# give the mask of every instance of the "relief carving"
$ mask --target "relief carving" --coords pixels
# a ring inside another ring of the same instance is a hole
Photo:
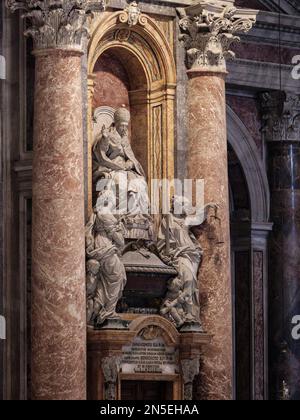
[[[147,340],[153,340],[161,336],[163,332],[161,328],[153,325],[149,325],[151,326],[148,326],[141,331],[139,335],[144,339]]]
[[[147,22],[147,17],[141,13],[141,11],[138,6],[137,2],[134,1],[128,5],[120,15],[118,20],[122,23],[127,23],[130,27],[134,26],[138,24],[142,26],[145,26]]]

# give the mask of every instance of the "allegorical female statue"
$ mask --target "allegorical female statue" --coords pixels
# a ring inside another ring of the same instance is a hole
[[[192,232],[190,227],[201,225],[207,218],[209,208],[217,209],[216,204],[209,204],[203,209],[199,209],[195,212],[191,212],[191,204],[185,197],[174,196],[173,200],[171,213],[168,217],[168,222],[165,217],[161,224],[159,235],[159,241],[158,245],[163,259],[169,258],[169,262],[177,269],[178,276],[170,281],[167,294],[160,311],[160,313],[172,322],[178,327],[182,327],[185,323],[189,328],[201,330],[199,293],[198,280],[198,272],[202,257],[203,252],[199,243]],[[167,241],[169,243],[167,252]]]
[[[87,267],[87,314],[88,322],[93,322],[97,325],[102,325],[106,319],[118,319],[119,317],[116,313],[116,307],[121,296],[126,283],[126,274],[124,266],[121,261],[120,257],[124,243],[124,229],[122,225],[112,213],[111,204],[113,191],[105,190],[99,195],[96,206],[86,226],[86,245]]]

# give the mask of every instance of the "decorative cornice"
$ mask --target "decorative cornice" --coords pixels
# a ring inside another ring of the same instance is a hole
[[[234,52],[230,50],[231,44],[240,40],[234,33],[248,32],[252,27],[256,20],[256,12],[247,10],[238,10],[229,2],[226,3],[217,1],[212,2],[204,0],[197,4],[186,8],[177,9],[180,17],[179,25],[182,32],[179,39],[184,42],[187,53],[187,67],[192,70],[211,70],[221,72],[226,72],[226,59],[233,59],[235,56]]]
[[[262,131],[266,141],[300,141],[300,95],[290,94],[285,94],[284,92],[277,91],[273,92],[266,92],[261,94],[261,101],[263,125]]]
[[[147,19],[146,15],[142,14],[141,10],[139,9],[138,4],[135,0],[134,2],[130,3],[119,16],[119,21],[122,23],[127,23],[129,27],[135,26],[139,24],[139,25],[144,26],[147,24]]]
[[[20,1],[10,0],[6,0],[6,6],[13,12],[19,9],[24,11],[23,17],[28,19],[29,25],[24,35],[33,37],[35,48],[35,52],[52,49],[61,49],[82,52],[83,50],[84,41],[88,36],[88,16],[91,16],[91,9],[89,0],[26,0]],[[105,7],[105,0],[98,1],[104,10]]]

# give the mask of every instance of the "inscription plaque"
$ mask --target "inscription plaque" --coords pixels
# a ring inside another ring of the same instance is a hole
[[[142,337],[138,336],[133,342],[131,346],[123,346],[122,373],[150,373],[173,374],[178,373],[178,353],[174,347],[166,346],[164,340],[161,336],[151,340],[146,340]]]

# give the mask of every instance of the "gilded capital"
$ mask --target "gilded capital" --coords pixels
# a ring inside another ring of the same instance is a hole
[[[256,11],[244,9],[239,10],[233,6],[233,3],[229,1],[209,0],[203,0],[196,4],[185,8],[177,9],[180,17],[179,24],[181,31],[180,40],[184,42],[187,53],[186,60],[187,67],[192,70],[202,70],[222,72],[226,72],[226,59],[234,59],[235,53],[230,49],[232,44],[240,40],[238,33],[246,33],[251,29],[256,20]]]
[[[19,9],[24,11],[23,18],[27,19],[29,23],[24,35],[33,37],[35,48],[35,52],[51,49],[61,49],[82,52],[85,39],[88,37],[88,18],[91,14],[90,0],[25,0],[21,1],[11,0],[6,0],[6,6],[13,12]],[[99,2],[104,10],[105,4],[105,0]]]

